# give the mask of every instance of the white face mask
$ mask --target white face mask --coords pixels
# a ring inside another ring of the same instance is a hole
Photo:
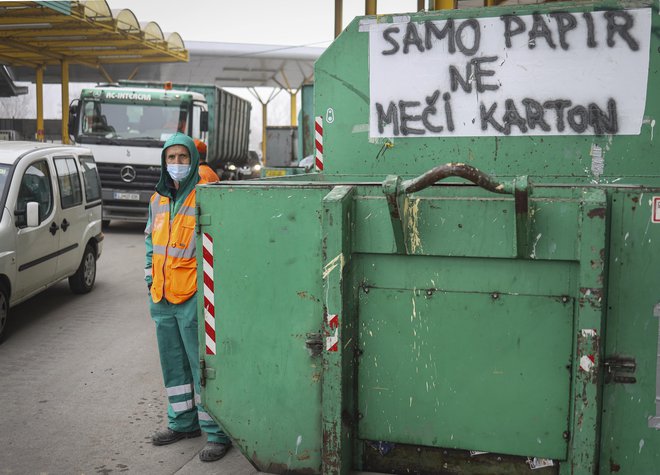
[[[167,164],[167,171],[173,180],[177,182],[180,182],[187,177],[190,171],[191,165],[189,164]]]

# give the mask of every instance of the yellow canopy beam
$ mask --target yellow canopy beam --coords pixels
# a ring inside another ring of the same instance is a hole
[[[64,60],[61,63],[61,73],[62,77],[61,92],[62,103],[61,105],[62,109],[61,126],[61,136],[63,144],[70,144],[68,129],[69,120],[68,122],[69,96],[69,76],[68,61]]]
[[[36,140],[42,143],[45,139],[44,122],[43,99],[43,77],[44,69],[43,65],[36,68],[36,97],[37,121]]]

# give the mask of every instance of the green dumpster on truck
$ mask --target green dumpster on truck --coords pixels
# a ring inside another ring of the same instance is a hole
[[[356,18],[316,62],[314,115],[322,118],[324,173],[198,186],[198,222],[200,341],[204,404],[258,471],[282,474],[347,474],[353,471],[432,474],[519,474],[526,473],[651,475],[660,471],[659,317],[660,313],[660,157],[654,128],[659,115],[660,17],[657,3],[612,1],[508,6]]]

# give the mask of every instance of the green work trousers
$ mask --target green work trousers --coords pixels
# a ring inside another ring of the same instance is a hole
[[[170,429],[180,432],[190,432],[201,428],[207,435],[208,441],[226,443],[231,442],[218,424],[212,419],[201,404],[201,396],[197,312],[196,294],[182,304],[172,304],[163,299],[156,304],[150,299],[151,316],[155,323],[162,371],[168,399],[168,425]]]

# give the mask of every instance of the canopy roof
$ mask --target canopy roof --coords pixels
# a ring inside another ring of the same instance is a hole
[[[186,43],[189,54],[189,63],[111,64],[106,65],[102,70],[73,65],[69,67],[70,80],[76,82],[110,82],[126,79],[150,81],[171,81],[177,83],[206,84],[215,84],[222,87],[272,87],[288,89],[295,89],[305,82],[312,79],[314,63],[323,52],[325,48],[253,44],[240,44],[216,42],[194,42],[190,41]],[[35,74],[33,67],[13,67],[14,80],[34,82]],[[60,76],[58,68],[48,68],[44,74],[44,82],[49,83],[58,83]]]
[[[20,1],[0,1],[0,62],[13,67],[24,66],[33,68],[44,65],[59,64],[64,60],[71,64],[78,64],[97,69],[103,69],[104,65],[120,63],[143,63],[188,61],[188,52],[179,33],[164,34],[156,23],[140,23],[130,10],[111,11],[105,0],[75,0],[70,2]]]
[[[19,86],[15,84],[12,77],[9,72],[5,66],[0,66],[0,97],[11,97],[24,94],[27,94],[28,90],[27,86]]]

